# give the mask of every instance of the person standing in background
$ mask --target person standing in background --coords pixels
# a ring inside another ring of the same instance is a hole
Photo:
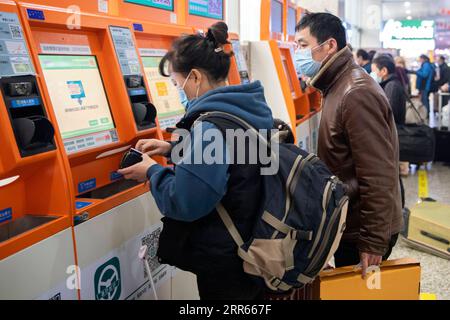
[[[406,67],[406,63],[404,58],[400,56],[398,56],[394,58],[396,68],[396,72],[395,72],[398,79],[402,85],[405,91],[409,95],[411,94],[410,79],[409,81],[408,71]]]
[[[446,87],[445,86],[446,84],[447,86],[450,81],[450,68],[447,64],[446,59],[444,56],[439,56],[438,61],[438,79],[436,84],[438,89],[445,92]],[[449,96],[443,96],[442,99],[443,106],[447,105],[449,100]],[[436,99],[435,107],[439,106],[438,105],[438,100]]]
[[[369,54],[365,50],[361,49],[359,49],[356,54],[356,61],[360,67],[361,66],[369,75],[371,72],[371,63]]]
[[[384,91],[388,99],[392,109],[396,125],[400,126],[405,124],[406,116],[406,108],[407,94],[396,75],[396,69],[394,59],[389,55],[381,55],[373,60],[372,67],[372,76],[377,79]],[[400,175],[407,175],[409,172],[409,163],[405,162],[400,162]],[[405,195],[403,183],[400,177],[400,182],[402,201],[402,207],[405,208]]]
[[[396,75],[396,69],[394,61],[392,58],[386,55],[381,55],[373,60],[372,67],[372,75],[382,87],[388,99],[393,112],[395,122],[397,126],[405,124],[406,112],[406,93],[401,83]]]
[[[435,75],[435,68],[431,63],[429,57],[425,55],[421,55],[419,59],[421,65],[420,69],[416,71],[417,79],[416,86],[419,91],[422,104],[426,107],[429,115],[430,112],[430,94],[432,91],[432,87]]]

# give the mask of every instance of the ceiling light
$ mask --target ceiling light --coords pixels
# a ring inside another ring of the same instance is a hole
[[[411,5],[412,4],[408,1],[406,2],[404,2],[404,6],[406,7],[410,7]]]
[[[408,20],[412,20],[412,16],[408,16],[407,19]]]

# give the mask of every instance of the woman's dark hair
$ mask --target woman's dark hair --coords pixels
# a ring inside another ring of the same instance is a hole
[[[159,71],[162,76],[169,77],[166,66],[170,62],[172,70],[187,76],[192,69],[199,69],[205,72],[210,80],[215,82],[224,80],[228,77],[231,60],[233,53],[228,53],[224,47],[228,43],[228,26],[223,22],[217,22],[209,28],[206,35],[200,34],[185,35],[175,40],[170,51],[162,59],[159,66]]]

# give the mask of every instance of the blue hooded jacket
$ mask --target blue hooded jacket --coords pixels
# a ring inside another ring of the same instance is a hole
[[[430,92],[431,91],[431,87],[433,82],[435,73],[435,69],[433,65],[429,62],[427,61],[422,64],[422,65],[420,69],[416,71],[417,77],[416,86],[418,90]]]
[[[228,153],[226,149],[225,139],[220,135],[224,149],[222,153],[223,157],[221,164],[191,164],[184,160],[177,164],[175,170],[157,165],[152,166],[147,173],[151,183],[151,191],[162,214],[170,218],[181,221],[192,222],[208,215],[216,206],[227,192],[227,184],[229,176],[228,171],[229,166],[226,161]],[[243,85],[221,87],[210,91],[204,95],[188,104],[186,116],[202,112],[215,111],[226,112],[237,116],[248,122],[257,129],[264,129],[269,130],[273,128],[273,120],[272,113],[266,102],[261,82],[257,81],[252,83]],[[188,154],[183,154],[183,159],[194,159],[193,155],[200,151],[200,155],[212,142],[202,138],[208,129],[218,129],[213,123],[203,122],[202,125],[195,126],[190,132],[191,147]]]

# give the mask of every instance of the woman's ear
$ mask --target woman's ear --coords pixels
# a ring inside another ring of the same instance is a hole
[[[196,85],[200,85],[202,81],[203,77],[202,73],[197,69],[193,69],[192,71],[193,77],[194,80]]]

